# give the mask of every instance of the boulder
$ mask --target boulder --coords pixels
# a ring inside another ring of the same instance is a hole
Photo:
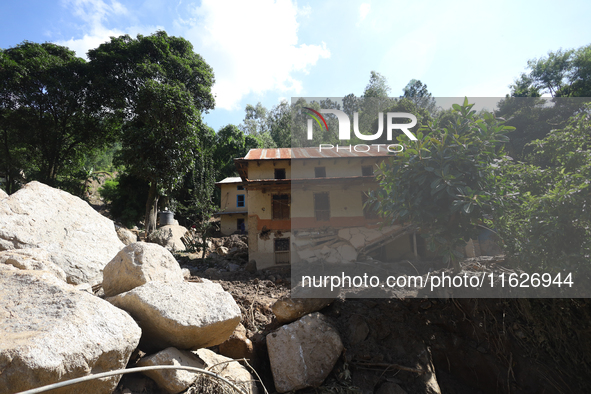
[[[230,294],[224,290],[219,284],[183,282],[176,283],[154,282],[149,282],[130,291],[106,299],[112,304],[126,311],[137,320],[142,330],[140,348],[149,353],[162,350],[168,347],[175,347],[182,350],[195,349],[217,345],[225,341],[233,332],[241,318],[240,309]]]
[[[219,345],[219,353],[227,357],[234,359],[240,359],[244,358],[250,360],[253,354],[253,344],[247,337],[246,330],[242,324],[239,324],[228,339]]]
[[[0,250],[39,248],[47,250],[51,255],[51,261],[64,270],[69,283],[76,284],[84,283],[97,284],[102,281],[102,269],[124,245],[118,238],[112,221],[98,213],[85,201],[68,193],[35,181],[29,183],[15,193],[4,199],[0,205]]]
[[[388,382],[383,383],[376,392],[376,394],[406,394],[408,393],[397,384],[392,382]]]
[[[8,195],[4,190],[0,188],[0,200],[2,200],[4,198],[8,197]]]
[[[164,370],[145,371],[142,373],[154,380],[159,387],[168,393],[175,394],[179,393],[185,390],[198,378],[199,374],[184,370],[176,370],[168,369]],[[147,366],[168,365],[186,366],[204,369],[204,364],[196,355],[189,351],[178,350],[172,346],[155,354],[144,357],[136,364],[141,367]]]
[[[122,227],[117,225],[115,226],[117,235],[121,241],[124,245],[129,245],[138,241],[138,238],[136,234],[132,231],[124,227]]]
[[[292,322],[310,313],[319,311],[332,303],[334,299],[318,298],[302,298],[294,299],[287,297],[278,300],[273,304],[272,309],[279,323],[287,323]]]
[[[37,248],[30,249],[19,249],[4,251],[0,252],[0,264],[4,264],[11,265],[19,269],[26,270],[48,271],[54,274],[56,277],[65,282],[67,281],[65,272],[58,266],[51,261],[51,255],[45,250]]]
[[[193,353],[197,355],[203,363],[204,367],[221,376],[231,381],[248,394],[257,394],[257,387],[253,377],[244,366],[237,361],[233,361],[232,359],[219,355],[212,351],[207,349],[200,349]]]
[[[130,290],[151,281],[157,281],[173,283],[178,282],[184,282],[183,274],[178,263],[171,253],[163,247],[154,243],[136,242],[125,247],[105,266],[103,274],[103,289],[107,297],[116,295]]]
[[[181,239],[187,232],[186,228],[177,224],[171,225],[166,225],[159,228],[148,236],[149,241],[160,245],[166,248],[171,251],[184,251],[185,247]]]
[[[13,393],[92,374],[124,368],[140,340],[141,330],[128,314],[105,301],[86,292],[80,291],[45,271],[12,270],[0,270],[0,394]],[[120,375],[56,389],[51,393],[92,393],[99,394],[112,392],[118,384]]]
[[[293,323],[283,326],[267,335],[266,339],[270,362],[276,389],[280,393],[311,387],[317,387],[321,384],[331,371],[343,350],[343,344],[337,331],[326,319],[321,313],[312,313]]]

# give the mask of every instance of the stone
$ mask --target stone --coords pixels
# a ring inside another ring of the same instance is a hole
[[[0,264],[4,264],[11,265],[19,269],[26,270],[34,270],[47,271],[53,273],[56,277],[65,282],[67,281],[66,275],[63,269],[62,269],[51,261],[51,255],[45,250],[38,248],[34,248],[30,249],[17,249],[4,251],[0,252]]]
[[[116,227],[116,232],[119,238],[124,245],[129,245],[138,241],[138,238],[136,234],[130,230],[124,227],[118,226],[116,224],[115,229]]]
[[[0,200],[4,199],[4,198],[8,197],[8,195],[4,190],[0,188]]]
[[[98,297],[76,289],[47,271],[12,270],[0,270],[0,393],[13,393],[96,373],[125,368],[133,351],[137,346],[142,332],[135,321],[126,313]],[[53,390],[55,394],[76,393],[100,394],[112,392],[118,384],[120,375]]]
[[[171,365],[193,367],[203,369],[205,364],[195,355],[189,351],[179,350],[173,347],[169,347],[155,354],[144,357],[137,363],[138,367],[165,365]],[[184,370],[165,369],[165,370],[144,371],[143,374],[153,379],[160,388],[171,394],[177,394],[187,389],[197,378],[199,374]]]
[[[4,199],[0,205],[0,250],[39,248],[47,250],[51,255],[51,261],[63,269],[66,274],[68,283],[76,284],[87,283],[94,285],[102,282],[102,269],[124,245],[118,238],[112,221],[95,211],[87,202],[66,192],[53,188],[33,180],[15,193]]]
[[[142,336],[139,348],[150,353],[170,347],[175,347],[182,350],[195,349],[217,345],[228,339],[240,321],[241,315],[240,309],[230,294],[222,289],[220,284],[210,283],[195,283],[182,281],[178,283],[150,282],[126,292],[106,299],[112,304],[128,312],[138,323],[142,329]]]
[[[317,312],[306,316],[297,321],[281,327],[275,331],[268,334],[266,338],[270,362],[276,389],[280,393],[311,387],[318,387],[330,373],[338,359],[343,349],[341,338],[336,330],[323,315]]]
[[[184,279],[189,279],[191,276],[191,271],[187,268],[182,268],[181,271],[182,275]]]
[[[173,224],[171,225],[166,225],[159,228],[155,231],[150,234],[148,238],[149,241],[160,245],[171,251],[185,251],[185,246],[181,239],[187,232],[186,228],[177,224]]]
[[[310,313],[319,311],[332,303],[335,299],[319,298],[293,298],[285,297],[278,300],[273,304],[272,309],[279,323],[290,323]]]
[[[240,359],[244,358],[250,360],[253,355],[253,345],[246,335],[246,330],[242,324],[239,324],[228,339],[219,345],[219,353],[227,357],[234,359]]]
[[[204,367],[221,376],[231,381],[248,394],[257,394],[258,390],[257,389],[256,383],[252,376],[245,367],[238,362],[218,354],[208,349],[200,349],[193,353],[197,355],[204,364]]]
[[[180,266],[172,254],[168,250],[161,246],[156,244],[143,242],[137,242],[123,248],[106,266],[103,273],[103,285],[105,296],[110,297],[130,290],[151,281],[158,281],[172,283],[183,282],[184,280]]]

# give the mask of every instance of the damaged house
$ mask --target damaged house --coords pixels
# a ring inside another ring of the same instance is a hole
[[[217,184],[222,189],[222,231],[227,233],[236,230],[241,220],[247,225],[249,244],[249,258],[256,261],[258,269],[279,265],[294,263],[301,259],[311,262],[322,260],[328,262],[354,262],[362,255],[385,260],[411,258],[424,250],[424,246],[411,225],[382,226],[373,211],[364,206],[368,191],[377,187],[374,174],[377,164],[388,157],[389,153],[383,148],[372,146],[365,152],[357,152],[349,147],[334,149],[305,148],[251,149],[244,158],[234,159],[241,178],[227,178]]]

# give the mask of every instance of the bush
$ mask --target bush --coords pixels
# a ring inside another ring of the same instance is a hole
[[[110,206],[110,211],[114,218],[118,220],[127,227],[130,228],[139,223],[144,217],[149,186],[147,182],[131,175],[124,173],[120,173],[115,179],[107,180],[103,186],[99,189],[99,194]]]

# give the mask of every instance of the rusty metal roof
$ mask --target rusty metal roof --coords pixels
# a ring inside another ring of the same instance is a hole
[[[277,160],[292,159],[303,159],[310,158],[314,159],[323,158],[331,158],[372,157],[385,157],[393,154],[387,151],[387,145],[356,145],[352,146],[348,145],[344,146],[336,146],[330,149],[325,147],[288,148],[270,149],[251,149],[244,158],[244,160],[269,160],[273,159]]]

